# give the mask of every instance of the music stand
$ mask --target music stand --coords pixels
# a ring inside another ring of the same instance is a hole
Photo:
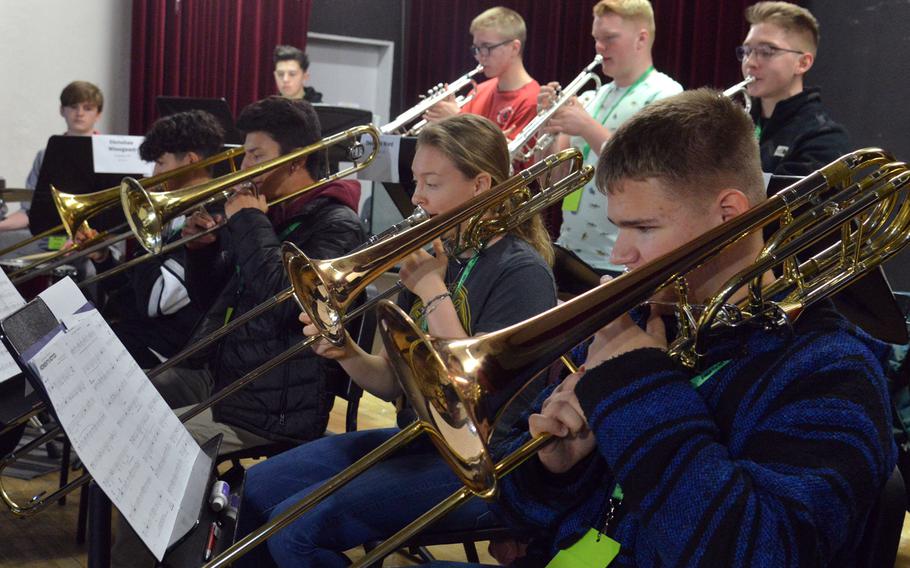
[[[54,135],[48,141],[29,213],[29,229],[33,235],[60,224],[60,218],[50,193],[52,183],[58,190],[68,193],[81,194],[91,193],[119,185],[124,174],[102,174],[94,172],[92,141],[90,136],[72,136]],[[111,207],[92,218],[92,227],[99,230],[105,230],[126,222],[121,207]]]
[[[155,99],[159,117],[164,117],[181,112],[196,110],[204,111],[212,115],[221,125],[225,133],[225,144],[243,144],[243,135],[236,129],[232,112],[225,98],[212,98],[165,96],[159,96]]]
[[[23,354],[57,328],[60,323],[41,298],[37,298],[3,319],[0,325],[3,342],[14,358],[27,379],[41,395],[49,410],[56,417],[56,413],[45,390],[44,384],[27,363]],[[222,435],[218,434],[200,447],[209,458],[208,475],[198,514],[192,512],[197,520],[195,526],[180,538],[170,544],[164,556],[163,566],[198,566],[206,545],[207,530],[214,518],[206,497],[217,475],[217,461]],[[93,568],[109,567],[110,563],[111,523],[111,501],[93,481],[89,488],[89,539],[88,565]],[[224,538],[217,549],[223,550],[229,545],[228,538]],[[180,506],[192,506],[193,500],[185,497]],[[230,526],[230,535],[236,527]]]

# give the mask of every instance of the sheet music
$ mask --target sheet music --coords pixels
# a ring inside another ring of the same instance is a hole
[[[181,512],[181,502],[187,492],[192,471],[208,459],[97,311],[91,309],[68,317],[66,322],[28,362],[43,382],[61,423],[81,459],[100,486],[160,562],[167,546],[192,526],[186,511]]]
[[[11,282],[4,271],[0,270],[0,320],[26,304],[24,300],[19,292]],[[20,373],[19,367],[13,358],[2,343],[0,343],[0,384]]]

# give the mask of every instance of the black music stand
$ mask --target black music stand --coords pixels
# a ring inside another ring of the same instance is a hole
[[[23,359],[23,353],[59,327],[59,322],[41,298],[36,298],[0,322],[1,339],[14,358],[27,379],[44,401],[52,414],[56,414],[42,382]],[[201,564],[211,523],[217,518],[217,514],[210,509],[207,495],[217,476],[217,458],[222,438],[221,433],[200,446],[210,460],[208,479],[195,526],[178,540],[170,545],[160,566],[195,567]],[[111,501],[93,481],[89,486],[88,565],[92,568],[108,568],[110,564],[111,530]],[[232,541],[236,527],[234,521],[227,519],[229,525],[222,528],[222,538],[216,547],[216,552],[223,551]]]
[[[164,117],[181,112],[196,110],[204,111],[212,115],[221,125],[225,133],[224,141],[228,144],[243,144],[243,135],[236,129],[233,115],[225,98],[180,97],[174,96],[157,96],[156,105],[159,117]]]
[[[382,182],[389,196],[403,217],[409,216],[415,209],[411,201],[414,191],[414,179],[411,167],[416,150],[417,137],[401,136],[398,163],[399,179],[398,183]]]
[[[92,141],[90,136],[66,136],[59,135],[51,137],[48,141],[29,213],[29,228],[33,235],[60,224],[60,218],[50,194],[50,187],[52,183],[58,190],[74,194],[86,194],[116,186],[120,184],[124,174],[96,174],[94,170]],[[126,222],[121,207],[108,209],[92,218],[93,229],[105,230]]]

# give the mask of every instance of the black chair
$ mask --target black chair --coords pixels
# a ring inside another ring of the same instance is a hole
[[[857,568],[892,568],[895,562],[905,516],[907,497],[904,482],[899,469],[895,468],[885,485],[866,522],[857,551]]]

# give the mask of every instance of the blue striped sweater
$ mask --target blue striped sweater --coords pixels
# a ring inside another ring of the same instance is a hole
[[[607,532],[621,544],[620,554],[611,566],[848,566],[854,564],[855,546],[870,509],[895,465],[896,451],[890,432],[890,414],[884,375],[887,348],[844,320],[829,304],[822,303],[804,312],[792,333],[751,328],[716,338],[704,360],[703,369],[727,361],[696,389],[690,381],[694,374],[674,363],[664,352],[653,349],[632,351],[589,370],[575,389],[597,441],[597,451],[565,474],[552,475],[534,458],[503,480],[501,506],[512,520],[542,528],[548,542],[538,542],[530,549],[544,559],[567,546],[591,528],[602,526],[613,487],[619,485],[624,495]],[[528,438],[526,426],[505,443],[500,450],[513,449]]]

